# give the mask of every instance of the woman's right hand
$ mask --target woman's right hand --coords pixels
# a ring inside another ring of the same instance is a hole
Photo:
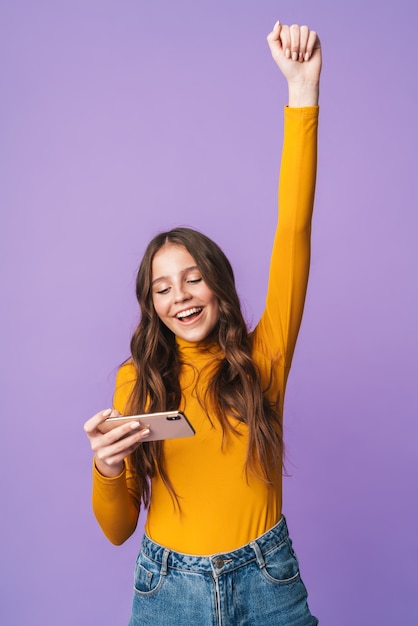
[[[116,410],[108,409],[98,413],[88,420],[84,425],[84,430],[90,442],[91,447],[95,455],[95,464],[99,472],[106,477],[114,477],[120,475],[124,468],[124,459],[130,455],[151,432],[148,426],[139,424],[136,420],[115,428],[104,434],[99,429],[100,424],[105,421],[108,417],[116,417],[120,415]]]

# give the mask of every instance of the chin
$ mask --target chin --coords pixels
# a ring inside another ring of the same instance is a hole
[[[216,340],[217,334],[214,327],[207,329],[175,329],[179,332],[175,332],[176,336],[184,340],[192,343],[207,342]]]

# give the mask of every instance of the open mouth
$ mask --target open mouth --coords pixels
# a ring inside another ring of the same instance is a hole
[[[203,307],[194,307],[189,309],[188,309],[177,314],[176,317],[178,320],[184,323],[189,322],[195,319],[199,316],[203,309]]]

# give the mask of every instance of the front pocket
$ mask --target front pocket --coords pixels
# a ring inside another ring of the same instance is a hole
[[[287,538],[269,552],[263,555],[265,565],[260,570],[263,576],[271,583],[284,585],[294,582],[300,578],[299,565],[297,558],[293,550],[290,538]]]
[[[154,561],[146,556],[141,552],[138,557],[135,565],[134,582],[134,591],[140,595],[150,595],[157,592],[160,588],[163,582],[164,577],[161,572],[161,564]]]

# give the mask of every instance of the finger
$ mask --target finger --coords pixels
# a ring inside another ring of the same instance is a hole
[[[299,59],[300,37],[300,30],[298,25],[295,24],[290,27],[291,49],[291,57],[293,61],[297,61]]]
[[[269,43],[273,43],[279,41],[280,37],[281,25],[279,19],[275,24],[271,32],[267,35],[267,40]]]
[[[132,420],[131,422],[125,423],[110,430],[106,433],[101,435],[101,432],[99,437],[103,445],[111,445],[123,439],[132,433],[132,432],[146,434],[144,431],[149,430],[149,425],[142,423],[136,420]]]
[[[98,425],[104,421],[108,417],[112,415],[112,409],[106,409],[96,414],[91,418],[85,422],[84,427],[85,432],[89,435],[93,434],[97,429]]]
[[[285,25],[283,25],[281,29],[280,36],[281,44],[286,57],[287,59],[291,58],[291,43],[290,30],[289,26]]]
[[[117,462],[115,459],[121,460],[125,458],[135,450],[142,441],[146,440],[150,433],[150,428],[143,428],[138,432],[132,433],[132,431],[123,437],[115,441],[108,443],[103,441],[104,437],[98,438],[92,442],[92,448],[98,458],[107,464],[112,464],[108,462],[113,459],[113,463]]]
[[[298,58],[299,62],[303,62],[306,53],[306,49],[309,35],[309,28],[305,25],[300,27],[300,36],[299,53]]]
[[[96,461],[96,467],[100,463],[104,463],[107,467],[112,467],[118,464],[122,464],[126,458],[133,454],[140,444],[138,441],[137,443],[121,453],[116,454],[112,456],[108,456],[106,459],[101,459],[97,454],[95,455]]]
[[[311,30],[309,33],[304,59],[306,61],[308,61],[311,57],[315,48],[320,45],[319,44],[319,40],[317,36],[316,32]]]
[[[280,52],[281,45],[280,36],[281,31],[282,27],[279,20],[277,21],[272,30],[267,37],[267,41],[273,58],[277,58],[277,56]]]

